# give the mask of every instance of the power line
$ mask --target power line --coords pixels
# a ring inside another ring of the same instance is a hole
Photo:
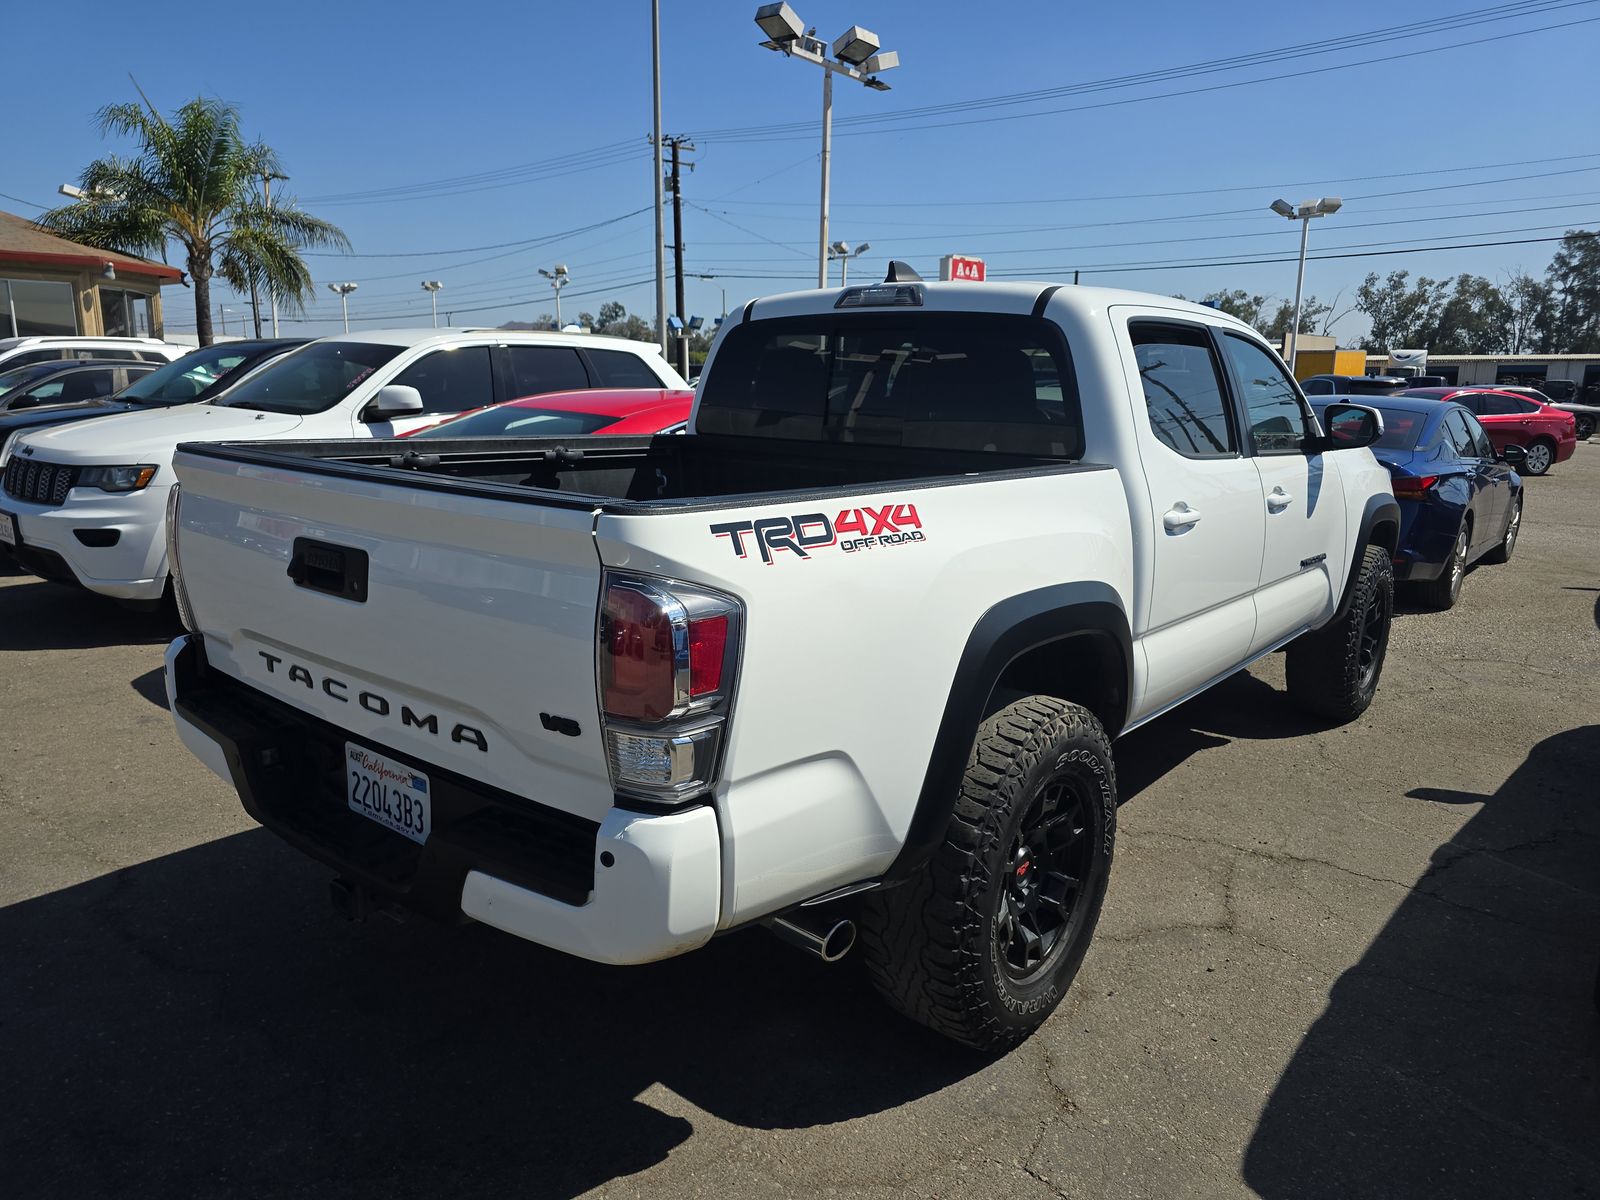
[[[6,193],[0,192],[0,197],[25,205],[42,210],[46,210],[48,206],[35,203]]]
[[[1333,184],[1463,173],[1480,170],[1499,170],[1511,167],[1586,160],[1600,157],[1600,153],[1582,153],[1523,160],[1503,161],[1463,166],[1357,176],[1159,192],[1112,194],[1044,198],[972,201],[942,201],[842,202],[832,206],[841,208],[980,207],[1020,206],[1066,203],[1085,203],[1147,199],[1167,199],[1237,192],[1258,192],[1305,187],[1320,187]],[[741,200],[732,202],[735,207],[743,205],[778,207],[815,208],[814,202]],[[1543,173],[1521,178],[1543,178]]]
[[[874,114],[839,122],[845,127],[836,131],[836,137],[935,130],[1097,110],[1171,98],[1179,98],[1265,83],[1284,81],[1376,64],[1391,65],[1397,61],[1539,33],[1563,29],[1600,21],[1598,16],[1520,30],[1501,31],[1495,35],[1349,62],[1198,87],[1077,105],[969,119],[918,124],[885,124],[895,118]],[[785,126],[753,127],[733,130],[696,132],[704,140],[725,142],[802,140],[815,135],[800,131],[809,127],[796,122],[793,134],[783,132]],[[1569,0],[1558,8],[1592,4],[1597,0]],[[1402,40],[1394,37],[1377,40],[1371,44]],[[1112,84],[1098,90],[1110,90],[1123,84]],[[871,127],[859,127],[873,121]],[[1082,91],[1096,90],[1085,86]]]
[[[636,139],[629,139],[562,155],[474,174],[364,190],[304,197],[307,203],[330,204],[365,203],[385,200],[444,196],[560,176],[628,160],[638,155],[640,147]]]
[[[1216,72],[1381,43],[1578,6],[1587,0],[1521,0],[1397,25],[1261,51],[1230,55],[1205,61],[1065,85],[901,109],[878,110],[872,113],[838,118],[838,126],[865,126],[896,123],[911,119],[1028,103]],[[809,132],[810,121],[704,130],[701,135],[709,138],[760,133]]]
[[[586,232],[622,221],[650,210],[648,206],[612,218],[556,233],[515,241],[471,247],[429,251],[344,253],[340,252],[307,252],[306,257],[363,258],[399,258],[432,257],[461,253],[474,253],[486,250],[496,250],[511,247],[524,247],[544,244],[557,239]]]

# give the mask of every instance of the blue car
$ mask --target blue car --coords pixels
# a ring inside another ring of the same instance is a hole
[[[1393,489],[1401,511],[1401,532],[1394,560],[1395,581],[1409,583],[1421,602],[1442,611],[1455,605],[1467,567],[1478,559],[1495,564],[1508,561],[1515,547],[1523,512],[1523,480],[1514,468],[1523,459],[1522,447],[1511,445],[1498,456],[1480,422],[1464,405],[1428,398],[1349,396],[1312,398],[1320,421],[1331,403],[1351,403],[1377,409],[1383,417],[1384,434],[1370,449],[1391,472]],[[1335,427],[1327,433],[1337,443],[1339,432]]]

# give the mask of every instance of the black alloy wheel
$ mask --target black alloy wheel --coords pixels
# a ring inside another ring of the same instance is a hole
[[[1084,880],[1089,877],[1092,851],[1087,835],[1089,822],[1085,805],[1093,802],[1075,778],[1057,777],[1047,781],[1033,800],[1019,827],[1006,860],[1004,885],[997,890],[996,939],[1001,949],[1001,967],[1013,981],[1026,984],[1052,969],[1058,952],[1069,942],[1069,933],[1079,912]]]

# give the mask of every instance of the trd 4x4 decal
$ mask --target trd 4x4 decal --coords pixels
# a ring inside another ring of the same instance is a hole
[[[817,512],[714,524],[708,527],[715,537],[728,538],[737,558],[747,558],[752,543],[764,563],[771,566],[778,551],[787,551],[808,560],[815,551],[836,546],[847,554],[887,546],[905,545],[926,541],[915,505],[889,504],[879,508],[866,507],[842,510],[831,519],[825,513]]]

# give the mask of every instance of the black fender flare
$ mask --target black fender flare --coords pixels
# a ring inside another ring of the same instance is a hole
[[[1364,548],[1373,542],[1373,531],[1379,524],[1391,523],[1395,532],[1394,543],[1378,542],[1392,555],[1397,549],[1401,518],[1398,503],[1391,494],[1375,494],[1366,500],[1356,536],[1352,545],[1352,553],[1348,576],[1339,604],[1329,624],[1336,623],[1348,613],[1362,564]]]
[[[1133,687],[1133,652],[1130,625],[1118,595],[1108,584],[1088,581],[1055,585],[1009,597],[986,610],[969,635],[957,665],[918,799],[901,850],[882,880],[886,884],[902,881],[924,865],[945,836],[977,729],[986,715],[992,691],[1009,665],[1028,652],[1056,642],[1086,637],[1112,646],[1121,659],[1122,672],[1106,725],[1108,736],[1116,737],[1127,718]]]

